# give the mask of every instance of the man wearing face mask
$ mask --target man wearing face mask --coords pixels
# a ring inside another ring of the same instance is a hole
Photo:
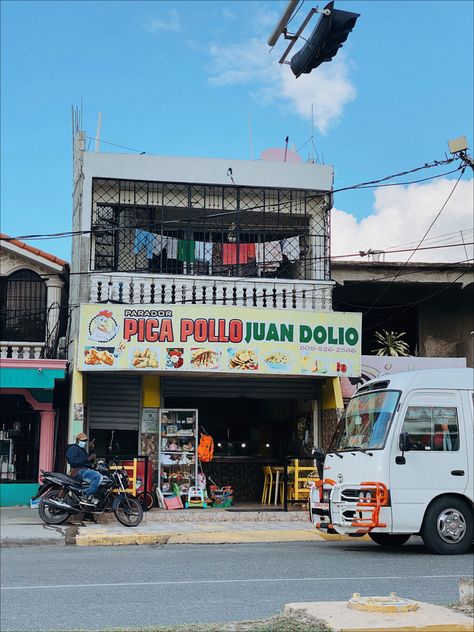
[[[93,497],[103,479],[101,474],[92,468],[92,463],[96,457],[95,453],[89,454],[86,450],[88,439],[87,435],[83,433],[79,433],[76,437],[76,443],[68,446],[65,455],[71,469],[70,475],[80,481],[89,483],[89,486],[82,492],[81,504],[85,506],[93,507],[98,504],[98,499]]]

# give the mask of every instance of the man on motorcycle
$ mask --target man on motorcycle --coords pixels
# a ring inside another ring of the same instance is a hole
[[[98,504],[98,499],[94,495],[102,481],[103,477],[99,472],[93,469],[92,463],[96,457],[95,453],[88,454],[86,447],[88,440],[87,434],[79,433],[76,437],[76,443],[68,446],[65,455],[71,470],[70,475],[80,481],[89,482],[89,486],[82,492],[81,503],[86,506],[93,507]]]

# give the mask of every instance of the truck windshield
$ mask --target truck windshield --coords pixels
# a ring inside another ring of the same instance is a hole
[[[334,445],[335,450],[368,449],[378,449],[383,448],[391,421],[399,399],[399,391],[375,391],[362,394],[351,399],[346,410],[339,436]]]

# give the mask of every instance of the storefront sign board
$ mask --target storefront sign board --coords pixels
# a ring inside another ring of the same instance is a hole
[[[283,375],[348,376],[360,376],[361,314],[348,312],[310,312],[254,308],[195,305],[174,305],[161,307],[156,305],[112,305],[105,307],[90,304],[81,306],[79,348],[77,369],[83,371],[99,371],[168,372]]]

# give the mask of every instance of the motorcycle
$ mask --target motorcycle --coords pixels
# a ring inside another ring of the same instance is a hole
[[[129,485],[129,478],[125,469],[116,465],[110,468],[103,462],[98,462],[94,468],[102,475],[103,479],[96,493],[98,501],[97,505],[84,507],[81,495],[88,486],[88,482],[82,482],[67,475],[57,472],[46,472],[42,470],[42,483],[33,501],[39,499],[38,513],[40,517],[47,525],[60,525],[67,521],[71,515],[80,513],[97,514],[108,512],[113,512],[120,523],[127,527],[136,527],[141,523],[143,516],[143,509],[139,501],[126,491]]]

